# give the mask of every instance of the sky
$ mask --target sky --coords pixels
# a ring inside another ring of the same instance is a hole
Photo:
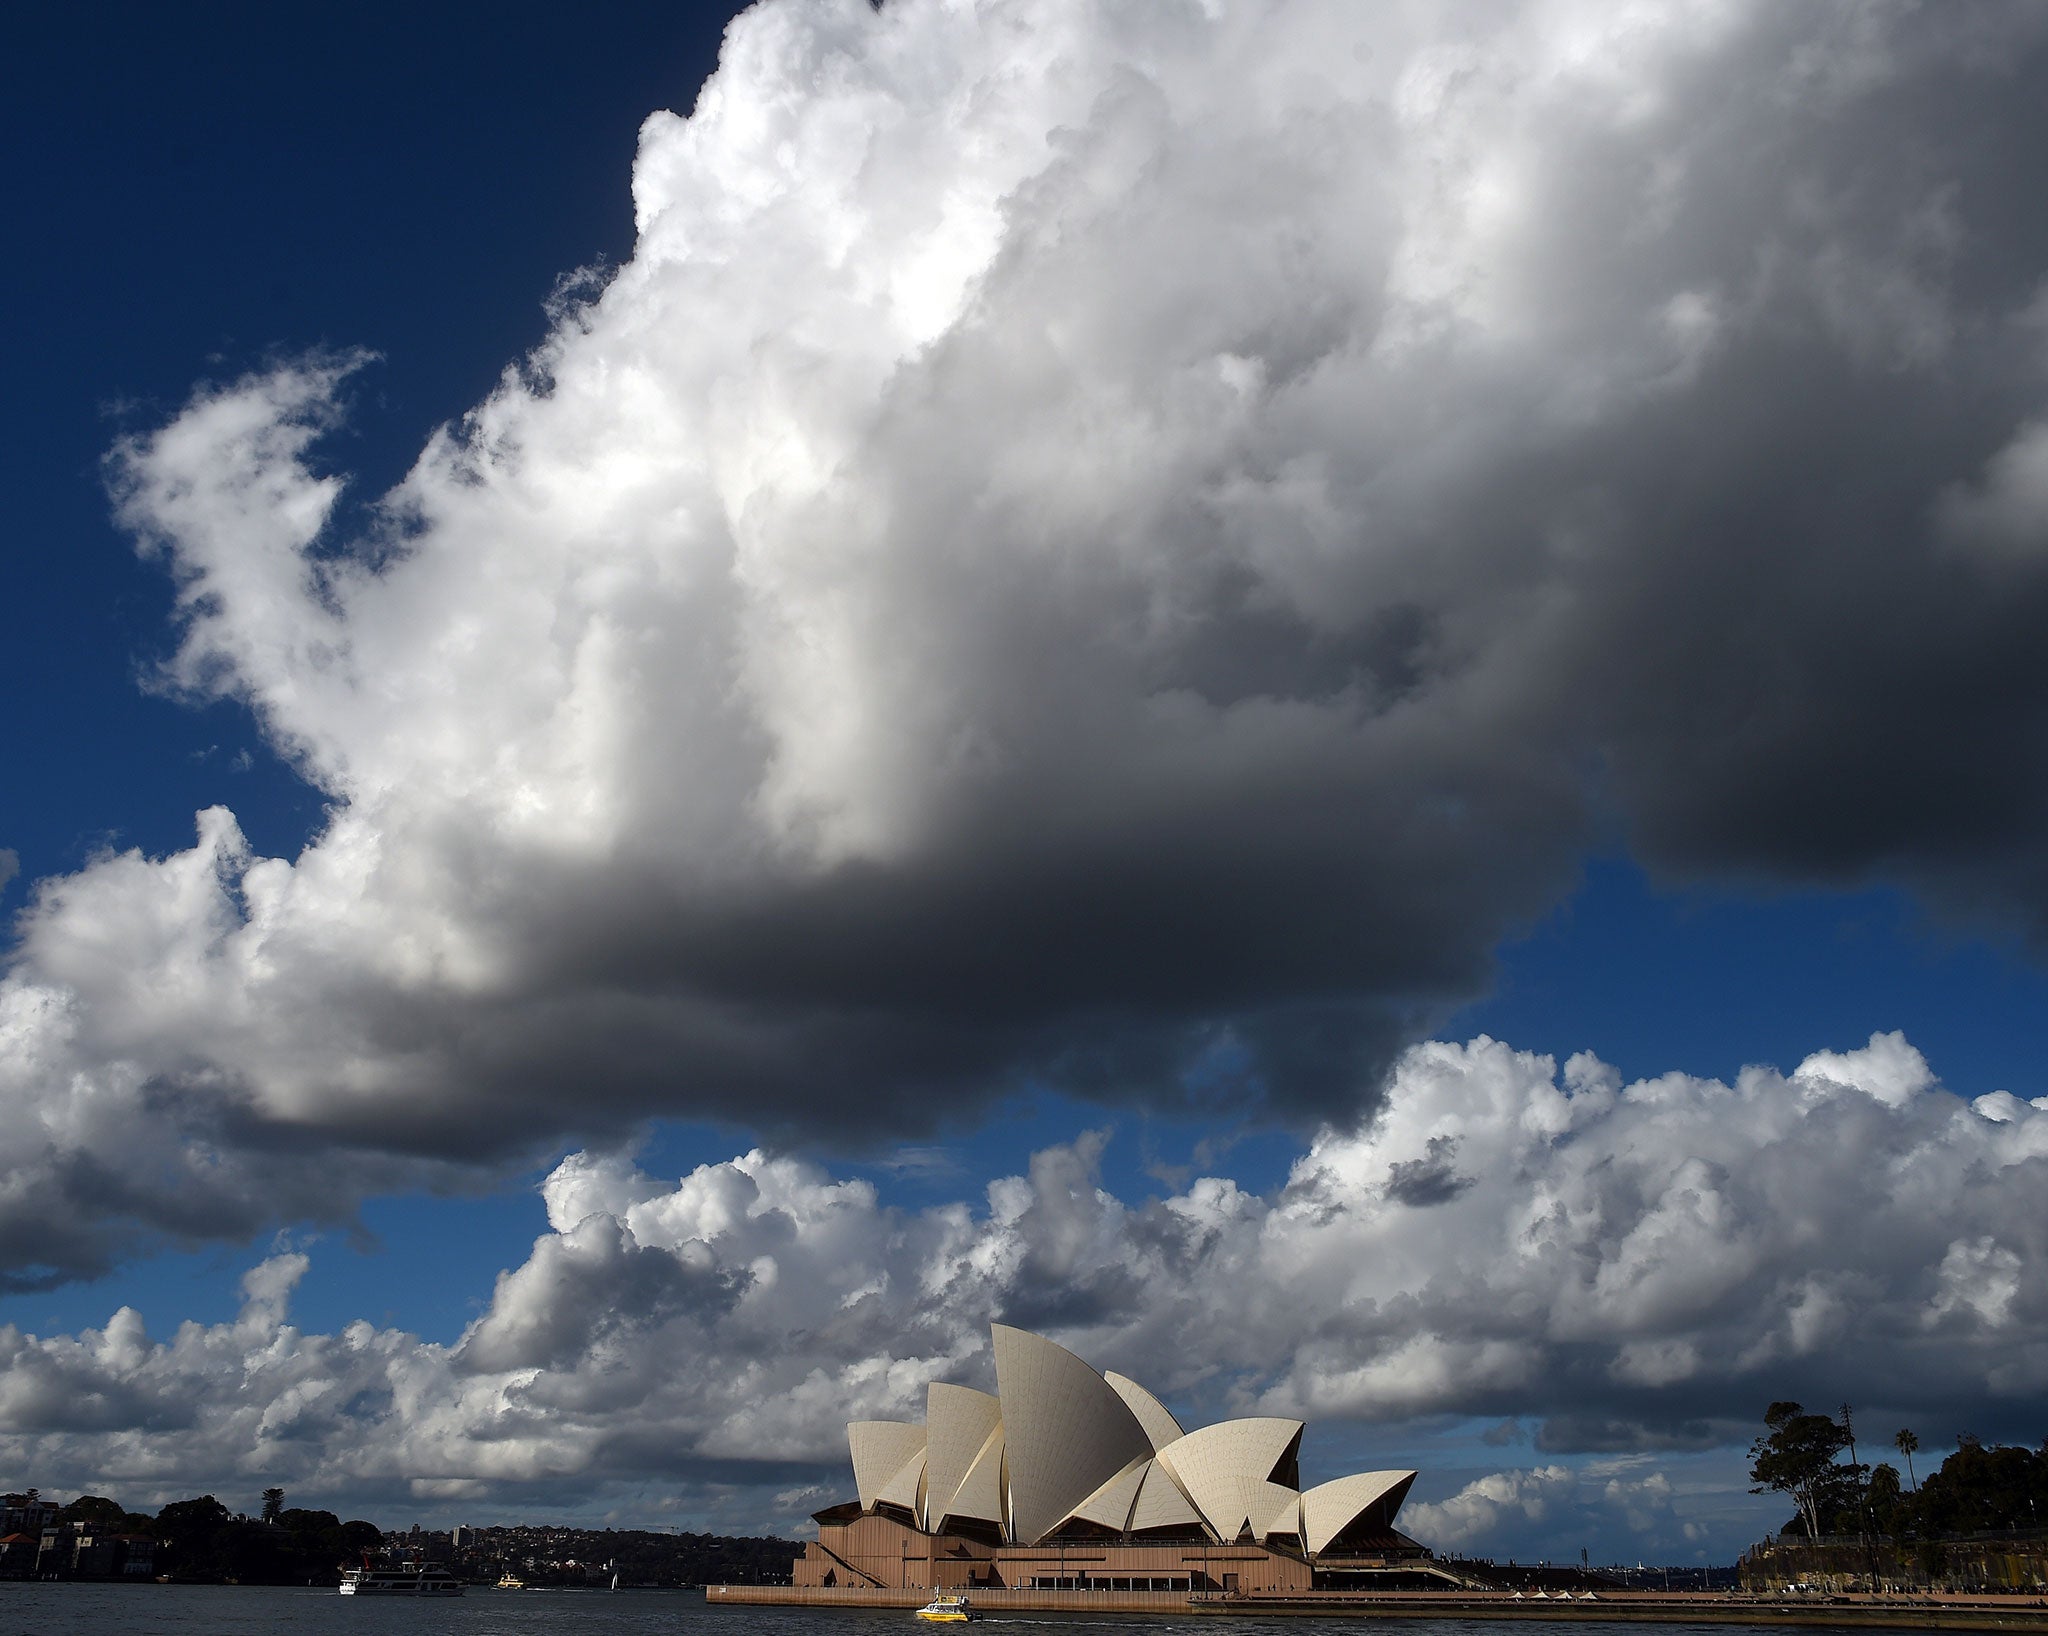
[[[1724,1562],[1785,1519],[1744,1474],[1768,1402],[1853,1403],[1868,1441],[2048,1436],[2048,1088],[2039,1069],[2048,893],[2048,301],[2048,13],[2017,5],[1468,4],[769,0],[734,19],[728,6],[217,8],[31,19],[0,74],[27,246],[1,272],[14,311],[0,754],[0,1460],[9,1486],[253,1504],[261,1490],[389,1523],[570,1518],[792,1534],[850,1489],[843,1422],[916,1415],[929,1381],[991,1386],[987,1324],[1021,1323],[1152,1386],[1190,1425],[1245,1412],[1305,1418],[1303,1479],[1414,1465],[1404,1527],[1431,1546],[1497,1556]]]

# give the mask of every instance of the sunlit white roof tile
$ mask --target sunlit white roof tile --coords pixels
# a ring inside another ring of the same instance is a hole
[[[1005,1441],[1011,1537],[1019,1544],[1036,1543],[1109,1479],[1152,1452],[1151,1440],[1124,1401],[1090,1365],[1054,1342],[1009,1326],[993,1325],[992,1337]]]
[[[1000,1424],[1000,1402],[995,1396],[966,1387],[936,1382],[927,1387],[926,1434],[927,1468],[927,1526],[936,1528],[954,1508],[955,1495],[992,1434]]]
[[[1221,1539],[1233,1539],[1248,1526],[1254,1525],[1265,1498],[1261,1493],[1294,1450],[1303,1429],[1301,1421],[1268,1417],[1251,1417],[1222,1422],[1190,1432],[1157,1454]]]
[[[878,1502],[900,1506],[915,1516],[921,1514],[924,1487],[925,1451],[920,1447],[910,1455],[896,1473],[881,1487],[876,1496]]]
[[[872,1508],[884,1488],[895,1478],[911,1455],[922,1453],[926,1439],[925,1428],[910,1422],[886,1421],[862,1421],[849,1423],[847,1431],[861,1507]]]
[[[1180,1438],[1184,1433],[1177,1421],[1153,1393],[1130,1378],[1109,1370],[1103,1377],[1123,1400],[1143,1427],[1151,1441],[1155,1452]]]
[[[949,1516],[1001,1525],[1005,1517],[1002,1480],[1004,1449],[1003,1433],[1000,1423],[991,1432],[950,1503]]]
[[[1155,1529],[1199,1528],[1204,1524],[1200,1512],[1181,1490],[1168,1471],[1155,1460],[1150,1464],[1127,1526],[1134,1533]]]
[[[1147,1459],[1136,1462],[1111,1478],[1062,1520],[1086,1520],[1120,1532],[1127,1528],[1133,1505],[1143,1481],[1152,1467],[1152,1460]]]
[[[1303,1545],[1311,1555],[1320,1554],[1337,1535],[1365,1512],[1377,1507],[1383,1512],[1382,1523],[1388,1527],[1417,1474],[1413,1471],[1375,1471],[1340,1478],[1306,1491],[1302,1496]]]

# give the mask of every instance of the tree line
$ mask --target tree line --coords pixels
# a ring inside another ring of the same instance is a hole
[[[1,1496],[10,1524],[30,1537],[23,1556],[11,1562],[0,1545],[0,1579],[38,1572],[53,1577],[103,1577],[106,1571],[78,1567],[72,1548],[80,1537],[119,1535],[150,1542],[149,1575],[185,1582],[334,1585],[341,1567],[423,1550],[469,1580],[488,1582],[511,1570],[533,1586],[581,1585],[618,1575],[624,1585],[786,1582],[800,1544],[779,1538],[585,1528],[562,1524],[464,1529],[465,1541],[458,1547],[448,1533],[387,1534],[369,1520],[342,1521],[331,1511],[287,1507],[284,1488],[264,1489],[259,1516],[234,1513],[212,1494],[172,1502],[153,1514],[131,1511],[106,1496],[86,1494],[65,1505],[45,1501],[37,1489]],[[38,1550],[34,1538],[52,1527],[65,1542],[57,1552]]]
[[[130,1511],[109,1497],[87,1494],[55,1510],[54,1521],[59,1528],[146,1537],[154,1542],[154,1575],[185,1581],[273,1584],[336,1583],[338,1566],[382,1550],[383,1532],[373,1523],[361,1520],[342,1521],[331,1511],[285,1507],[282,1488],[265,1490],[261,1515],[255,1519],[234,1512],[211,1494],[169,1503],[153,1514]]]
[[[1988,1446],[1972,1435],[1961,1435],[1956,1449],[1922,1482],[1912,1464],[1921,1442],[1911,1429],[1898,1430],[1889,1441],[1906,1465],[1905,1476],[1891,1463],[1866,1464],[1859,1459],[1852,1407],[1844,1403],[1838,1417],[1808,1411],[1796,1401],[1771,1403],[1765,1415],[1766,1432],[1752,1444],[1751,1493],[1783,1493],[1797,1508],[1780,1533],[1804,1532],[1810,1540],[1842,1535],[1932,1538],[2041,1528],[2048,1517],[2048,1447]]]

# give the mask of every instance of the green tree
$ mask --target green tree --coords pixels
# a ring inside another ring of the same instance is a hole
[[[1752,1445],[1751,1493],[1780,1492],[1793,1498],[1811,1540],[1822,1534],[1820,1513],[1824,1502],[1838,1503],[1845,1470],[1835,1460],[1849,1442],[1845,1428],[1826,1415],[1806,1413],[1798,1402],[1781,1401],[1770,1404],[1764,1420],[1769,1431]]]
[[[294,1534],[321,1534],[339,1531],[341,1524],[335,1513],[328,1511],[292,1508],[281,1511],[276,1521]]]
[[[1888,1463],[1879,1463],[1872,1471],[1865,1492],[1866,1503],[1871,1518],[1879,1534],[1895,1537],[1911,1530],[1913,1525],[1912,1500],[1903,1489],[1897,1469]]]
[[[2038,1526],[2038,1518],[2048,1507],[2048,1458],[2021,1446],[1986,1446],[1974,1437],[1966,1437],[1919,1491],[1921,1515],[1929,1532],[1952,1534]]]
[[[342,1556],[352,1562],[366,1552],[375,1552],[382,1548],[383,1539],[382,1530],[374,1523],[358,1519],[343,1523],[340,1530]]]
[[[260,1518],[265,1524],[275,1524],[284,1508],[285,1489],[274,1486],[263,1489]]]
[[[343,1541],[341,1523],[332,1511],[285,1508],[275,1520],[289,1534],[295,1579],[326,1581],[332,1579],[338,1566],[353,1565],[353,1560]]]
[[[161,1567],[177,1579],[189,1581],[217,1581],[230,1575],[229,1539],[232,1518],[225,1505],[211,1494],[171,1503],[161,1509],[156,1520],[156,1533],[163,1546]]]
[[[158,1514],[159,1523],[167,1527],[211,1527],[223,1525],[229,1520],[230,1514],[225,1505],[212,1495],[204,1495],[197,1498],[174,1502],[163,1507]]]

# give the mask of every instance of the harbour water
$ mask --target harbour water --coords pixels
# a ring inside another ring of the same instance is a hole
[[[346,1598],[329,1589],[0,1582],[0,1636],[363,1636],[669,1636],[909,1636],[921,1626],[903,1610],[708,1606],[698,1591],[517,1592],[475,1588],[459,1599]],[[1085,1616],[1064,1613],[1018,1614],[983,1620],[984,1625],[1019,1624],[1039,1627],[1018,1636],[1054,1636],[1061,1630],[1169,1636],[1360,1636],[1368,1622],[1354,1619]],[[1557,1636],[1556,1624],[1405,1618],[1397,1636]],[[1736,1636],[1751,1626],[1659,1624],[1659,1636]]]

